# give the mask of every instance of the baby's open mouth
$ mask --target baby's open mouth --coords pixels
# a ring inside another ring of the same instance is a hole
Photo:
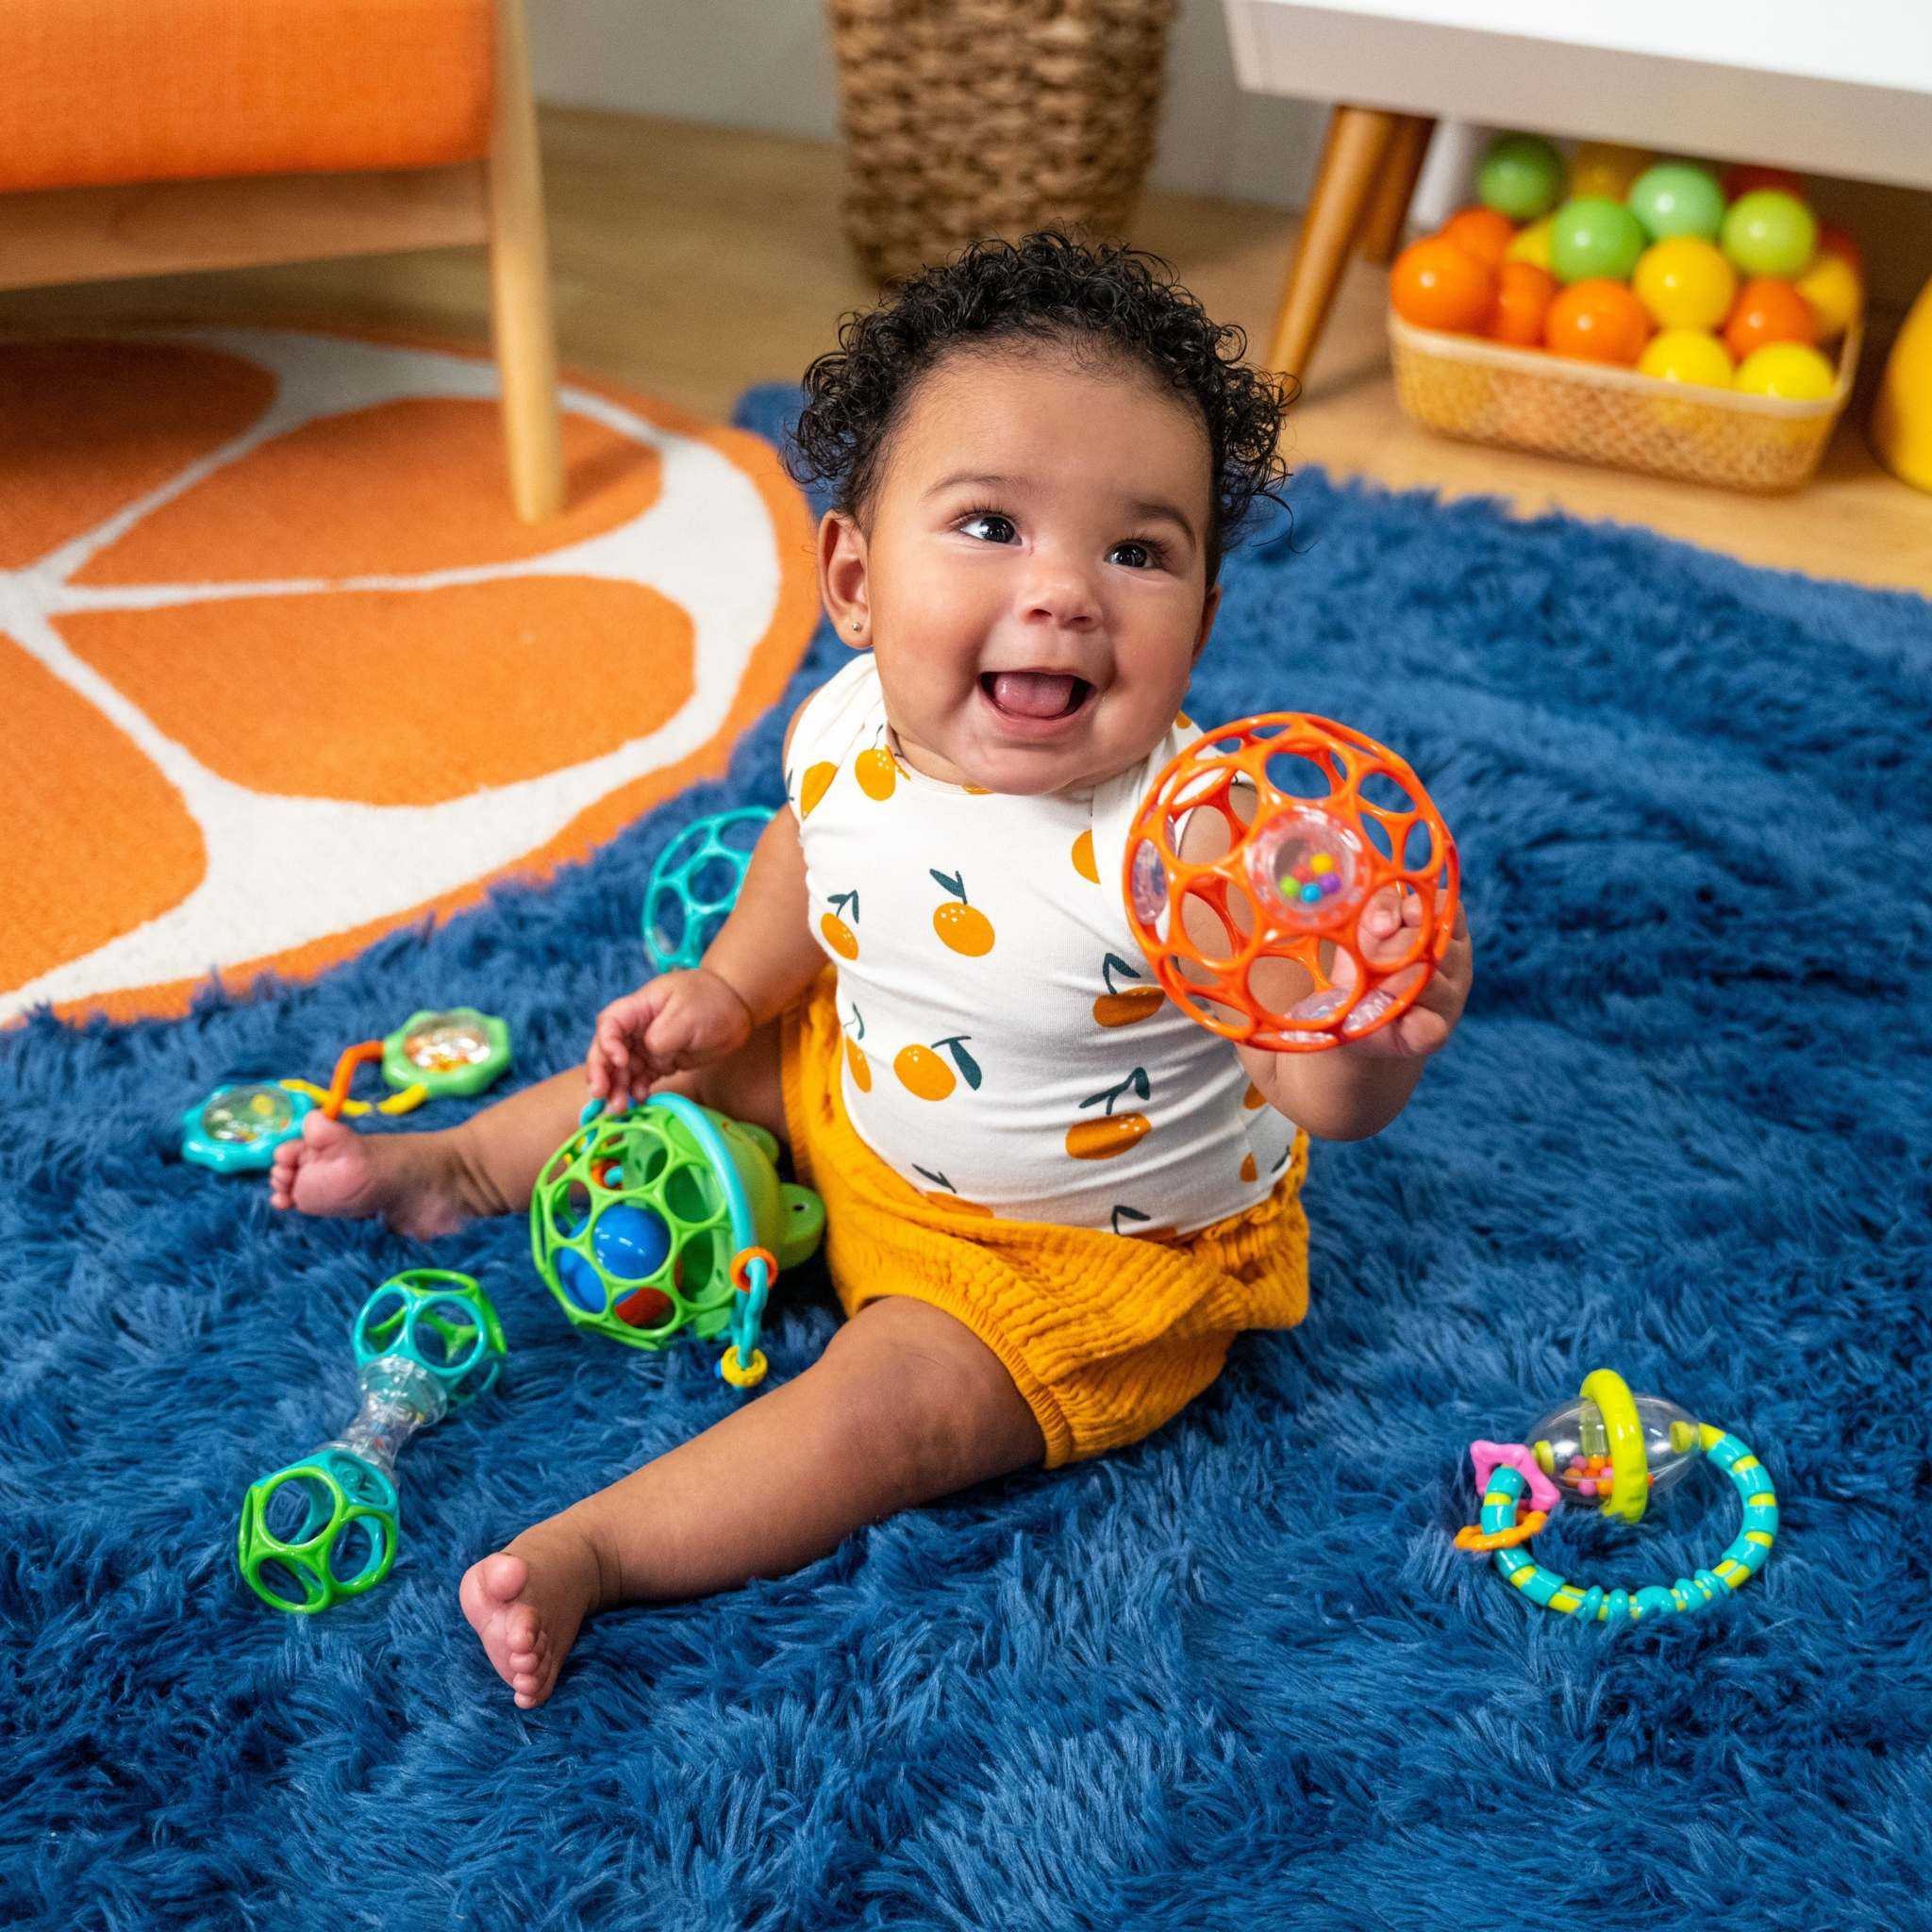
[[[1042,719],[1070,715],[1083,704],[1092,688],[1087,680],[1073,675],[1038,672],[1007,672],[982,675],[978,682],[997,709],[1010,716]]]

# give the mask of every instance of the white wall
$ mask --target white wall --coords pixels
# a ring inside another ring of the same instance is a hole
[[[635,111],[828,140],[839,134],[835,68],[822,0],[531,0],[529,10],[536,92],[545,102]],[[1186,192],[1300,208],[1312,182],[1326,111],[1317,104],[1244,95],[1236,85],[1219,0],[1184,0],[1170,38],[1165,108],[1153,178],[1158,186]]]
[[[829,140],[838,138],[836,76],[822,0],[528,0],[537,93],[542,101],[647,113]],[[1220,0],[1183,0],[1170,40],[1166,95],[1153,179],[1161,188],[1294,208],[1304,207],[1311,188],[1327,110],[1323,103],[1243,94],[1235,82]],[[1849,227],[1865,244],[1874,303],[1903,308],[1924,280],[1932,253],[1932,196],[1877,184],[1812,180],[1820,213]],[[1465,196],[1483,132],[1447,123],[1439,127],[1410,213],[1412,225],[1431,229]]]

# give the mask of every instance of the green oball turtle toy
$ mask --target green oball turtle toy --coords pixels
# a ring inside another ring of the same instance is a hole
[[[531,1197],[532,1253],[537,1270],[573,1324],[630,1346],[657,1350],[686,1330],[706,1341],[730,1331],[717,1372],[736,1388],[755,1387],[767,1369],[757,1344],[764,1308],[778,1274],[812,1255],[824,1232],[824,1206],[813,1191],[777,1179],[777,1140],[758,1124],[734,1121],[682,1095],[661,1092],[623,1114],[606,1113],[595,1100],[585,1108],[579,1127],[543,1167]]]

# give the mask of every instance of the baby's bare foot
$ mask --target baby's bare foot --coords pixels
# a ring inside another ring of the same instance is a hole
[[[601,1574],[594,1549],[582,1533],[558,1517],[520,1535],[502,1551],[485,1557],[468,1570],[459,1588],[460,1605],[480,1637],[491,1663],[512,1689],[517,1707],[530,1709],[548,1698],[585,1614],[599,1602]]]
[[[399,1234],[425,1240],[456,1231],[470,1218],[449,1163],[429,1149],[429,1135],[364,1136],[316,1109],[304,1119],[302,1135],[278,1145],[270,1174],[271,1205],[318,1216],[362,1218],[381,1214]]]

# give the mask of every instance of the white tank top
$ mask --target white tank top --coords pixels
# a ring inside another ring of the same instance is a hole
[[[846,1037],[842,1101],[859,1138],[915,1189],[975,1203],[1005,1218],[1141,1234],[1190,1233],[1250,1208],[1272,1192],[1291,1155],[1296,1129],[1252,1090],[1233,1046],[1161,998],[1128,925],[1120,884],[1129,822],[1156,775],[1195,730],[1178,720],[1143,763],[1082,791],[1025,796],[972,791],[918,774],[894,755],[873,655],[862,652],[810,697],[796,722],[785,774],[789,801],[798,819],[814,930],[838,972],[838,1012]]]

